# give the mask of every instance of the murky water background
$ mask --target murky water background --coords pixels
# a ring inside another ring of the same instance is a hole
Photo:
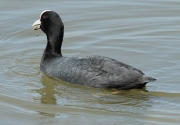
[[[71,0],[61,1],[56,0],[52,1],[39,1],[33,0],[29,1],[13,0],[0,0],[0,100],[0,125],[26,125],[51,125],[63,124],[66,125],[118,125],[122,124],[145,125],[178,125],[180,121],[180,41],[180,0],[117,0],[105,1],[101,0],[97,1],[88,0],[84,1],[79,0],[75,1]],[[69,84],[52,79],[40,72],[39,67],[41,57],[46,44],[46,36],[40,31],[33,31],[31,26],[33,22],[38,19],[41,12],[46,9],[55,10],[61,17],[65,26],[65,36],[62,48],[63,56],[70,56],[100,55],[110,57],[128,64],[140,69],[147,75],[157,78],[157,82],[149,83],[145,89],[124,91],[114,90],[98,89]]]

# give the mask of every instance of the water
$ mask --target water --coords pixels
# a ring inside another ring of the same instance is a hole
[[[117,0],[105,1],[101,0],[97,1],[88,0],[84,1],[75,1],[71,0],[61,1],[56,0],[52,1],[37,1],[33,0],[29,1],[11,0],[1,1],[0,2],[0,65],[0,125],[12,125],[17,124],[22,125],[26,124],[31,125],[50,125],[64,124],[71,125],[90,125],[94,124],[105,125],[118,125],[122,124],[145,125],[150,125],[154,124],[159,125],[178,125],[180,122],[180,115],[179,111],[180,107],[180,66],[179,62],[180,58],[180,41],[180,31],[180,19],[179,15],[180,9],[180,1],[176,0]],[[100,55],[110,57],[128,64],[140,69],[149,76],[155,77],[158,81],[148,84],[145,89],[124,91],[114,90],[98,89],[69,84],[51,78],[41,73],[39,69],[40,60],[46,43],[46,37],[42,31],[33,31],[31,26],[33,22],[38,19],[41,12],[46,9],[55,10],[61,17],[65,26],[65,36],[62,48],[63,56],[70,56]]]

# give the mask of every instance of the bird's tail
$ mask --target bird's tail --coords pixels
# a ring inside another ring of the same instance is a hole
[[[148,77],[148,81],[151,82],[156,81],[156,79],[151,77]]]
[[[146,83],[156,81],[156,79],[154,78],[143,75],[141,79],[141,83]]]

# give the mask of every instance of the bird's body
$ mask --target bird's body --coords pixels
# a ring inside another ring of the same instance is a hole
[[[123,89],[140,88],[145,87],[146,83],[151,82],[155,80],[154,78],[148,77],[141,71],[128,65],[107,57],[99,56],[74,57],[66,57],[62,56],[61,51],[61,47],[63,39],[64,30],[64,26],[58,14],[52,11],[43,11],[40,16],[41,20],[40,28],[44,31],[47,36],[47,45],[42,58],[41,62],[40,67],[42,71],[50,76],[57,78],[70,83],[83,85],[86,86],[96,87],[101,88],[116,88]]]
[[[70,83],[79,84],[87,86],[97,87],[106,88],[120,88],[124,89],[129,88],[129,86],[135,88],[140,86],[137,84],[144,83],[148,83],[147,79],[143,79],[143,77],[147,77],[141,71],[123,63],[122,63],[110,58],[99,56],[76,57],[66,57],[60,56],[62,57],[57,57],[49,60],[43,61],[41,63],[41,70],[47,74],[54,77]]]

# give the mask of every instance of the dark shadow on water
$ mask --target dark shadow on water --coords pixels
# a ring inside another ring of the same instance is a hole
[[[40,102],[40,103],[44,104],[55,105],[58,103],[56,102],[57,100],[55,96],[57,93],[55,90],[55,89],[57,85],[56,83],[52,82],[52,80],[48,78],[49,77],[43,75],[41,81],[43,86],[44,87],[36,91],[41,95]],[[51,113],[43,112],[39,112],[40,114],[46,116],[55,117],[55,114]]]
[[[57,85],[52,82],[48,79],[45,79],[47,78],[43,76],[41,80],[43,86],[45,86],[41,89],[40,89],[39,93],[41,94],[41,103],[44,104],[51,104],[56,105],[57,104],[56,101],[55,95],[56,93],[55,88]]]
[[[40,101],[42,104],[61,105],[65,106],[69,106],[91,109],[103,110],[113,112],[128,112],[138,114],[144,114],[151,106],[153,102],[151,99],[151,95],[149,95],[147,90],[145,89],[147,88],[139,89],[126,90],[108,89],[104,89],[94,88],[77,85],[71,84],[54,79],[44,74],[41,80],[42,84],[44,87],[37,91],[41,96]],[[41,114],[54,116],[53,114],[49,114],[42,112],[41,113]]]

